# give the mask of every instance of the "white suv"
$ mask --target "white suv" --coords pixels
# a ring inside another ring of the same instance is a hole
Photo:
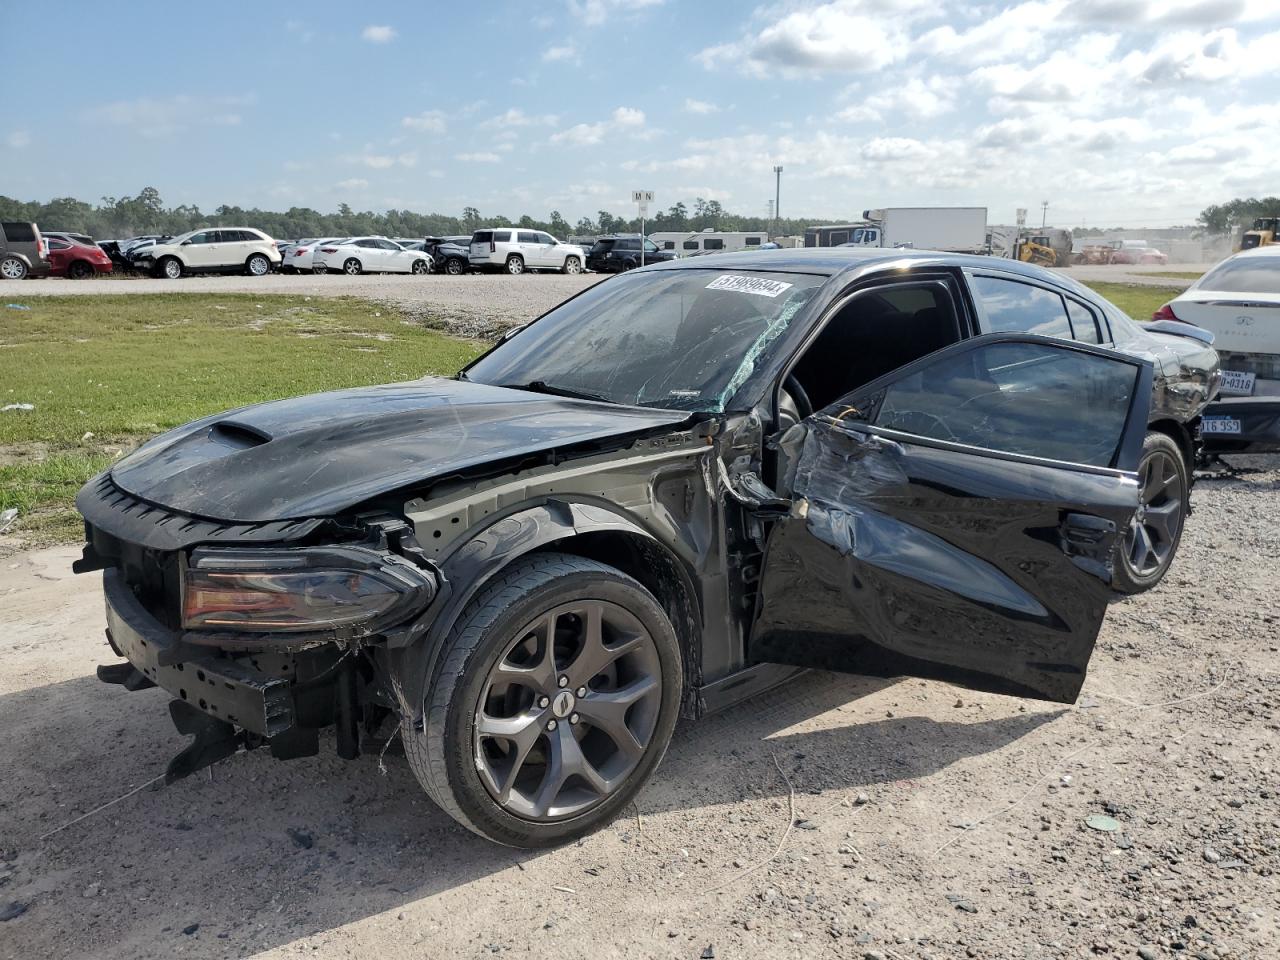
[[[255,276],[264,276],[281,263],[281,256],[274,241],[259,230],[248,228],[230,228],[220,227],[192,231],[146,248],[134,258],[135,267],[142,269],[149,267],[156,276],[177,279],[185,273],[210,272],[246,272]]]
[[[518,274],[534,270],[555,270],[570,274],[582,273],[587,259],[582,247],[564,243],[541,231],[513,228],[475,230],[471,239],[469,260],[472,267],[480,270],[501,269],[510,274]]]

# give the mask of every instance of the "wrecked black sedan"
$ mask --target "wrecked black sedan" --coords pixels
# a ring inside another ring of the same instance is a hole
[[[87,484],[77,499],[89,540],[77,570],[103,570],[109,644],[124,660],[99,675],[132,690],[163,687],[178,730],[195,738],[168,769],[174,779],[246,747],[287,759],[315,754],[327,727],[341,757],[355,758],[369,735],[400,732],[413,771],[431,798],[466,827],[503,844],[546,847],[581,835],[617,815],[656,768],[679,716],[699,717],[779,683],[808,666],[868,675],[933,677],[981,690],[1069,703],[1079,692],[1115,579],[1114,555],[1140,511],[1138,472],[1151,424],[1192,419],[1217,370],[1212,352],[1197,344],[1171,375],[1159,366],[1163,345],[1082,287],[1021,263],[911,251],[792,250],[730,255],[656,265],[597,284],[507,338],[451,379],[428,379],[266,403],[202,419],[154,439]]]

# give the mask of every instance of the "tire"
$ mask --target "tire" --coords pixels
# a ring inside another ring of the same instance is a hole
[[[271,263],[268,257],[262,254],[253,254],[246,261],[246,269],[249,274],[253,276],[265,276],[271,272]]]
[[[174,257],[166,257],[161,260],[157,266],[157,272],[160,277],[172,280],[181,278],[183,270],[181,261]]]
[[[508,274],[513,275],[519,275],[525,273],[525,261],[520,255],[511,255],[506,261],[505,267]]]
[[[362,273],[362,266],[359,260],[355,258],[350,258],[343,263],[343,272],[348,275],[355,276]]]
[[[497,843],[522,848],[550,847],[572,841],[602,826],[624,809],[657,766],[668,745],[678,715],[682,682],[681,653],[672,625],[657,600],[634,579],[605,564],[567,554],[541,553],[519,559],[497,577],[468,604],[450,634],[425,698],[423,731],[413,732],[404,724],[406,753],[415,774],[431,799],[468,829]],[[626,636],[627,652],[615,653],[604,642],[588,644],[588,608],[600,611],[595,623],[625,628],[598,630],[599,638]],[[549,666],[542,659],[550,614],[556,651]],[[524,736],[523,742],[484,732],[486,724]],[[578,667],[588,650],[594,663]],[[518,762],[508,763],[516,749],[524,752]],[[620,734],[616,740],[596,718]],[[581,774],[565,771],[572,764]]]
[[[311,272],[315,275],[323,275],[327,273],[328,269],[326,265],[322,264],[318,265],[313,265]]]
[[[20,258],[15,256],[9,256],[0,261],[0,278],[8,280],[20,280],[26,278],[29,271],[27,264]]]
[[[468,264],[457,258],[451,258],[446,261],[444,268],[444,272],[449,275],[462,275],[467,272]]]
[[[1160,582],[1172,564],[1179,544],[1189,506],[1189,473],[1186,461],[1176,442],[1165,433],[1151,432],[1146,435],[1138,469],[1141,505],[1131,525],[1117,544],[1114,559],[1113,588],[1122,594],[1136,594],[1150,589]]]
[[[415,275],[425,275],[431,272],[430,262],[423,259],[419,259],[414,261],[411,267],[411,273]]]
[[[624,262],[620,272],[625,272],[636,268],[638,265],[637,261],[629,259]]]
[[[69,279],[85,279],[93,276],[94,272],[93,266],[86,261],[78,260],[73,262],[68,266],[67,275]]]
[[[578,257],[574,256],[567,256],[562,269],[565,274],[570,274],[575,275],[583,272],[582,264]]]

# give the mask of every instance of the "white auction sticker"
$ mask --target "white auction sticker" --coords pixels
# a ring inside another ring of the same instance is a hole
[[[707,285],[706,289],[727,290],[769,297],[774,298],[791,288],[793,284],[760,277],[733,275],[722,275]]]

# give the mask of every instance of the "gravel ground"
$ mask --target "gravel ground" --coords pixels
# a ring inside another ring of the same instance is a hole
[[[146,786],[183,742],[169,725],[162,691],[127,693],[94,680],[94,666],[112,659],[102,640],[102,600],[97,576],[71,577],[69,547],[13,556],[0,564],[0,730],[0,957],[428,956],[944,958],[1276,958],[1280,949],[1280,465],[1273,459],[1242,475],[1200,483],[1177,565],[1159,590],[1112,606],[1080,701],[1065,707],[966,692],[937,682],[874,681],[815,672],[713,719],[681,725],[667,758],[628,816],[575,845],[537,854],[497,848],[466,832],[424,799],[400,755],[341,763],[326,742],[321,757],[282,764],[251,752],[170,787]]]

